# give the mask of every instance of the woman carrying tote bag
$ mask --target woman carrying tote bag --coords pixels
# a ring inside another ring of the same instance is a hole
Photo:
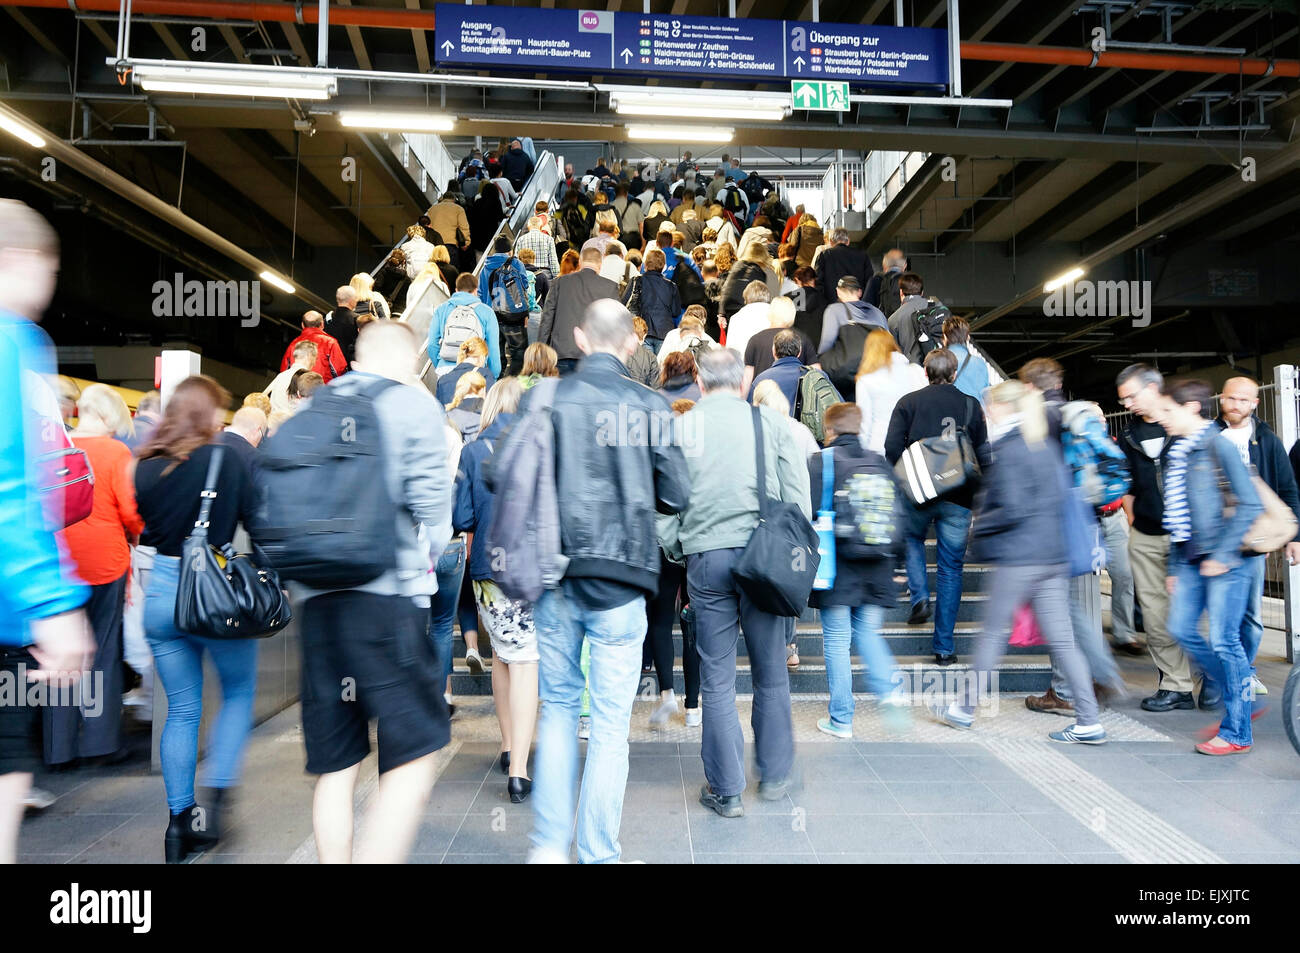
[[[178,630],[175,621],[182,552],[198,518],[210,464],[231,398],[224,388],[208,376],[192,376],[178,384],[152,437],[138,449],[134,480],[138,508],[145,525],[140,543],[157,548],[145,602],[144,628],[169,705],[161,738],[160,755],[170,817],[165,839],[166,861],[177,864],[193,851],[213,846],[219,839],[219,813],[228,790],[238,784],[247,738],[252,726],[258,645],[255,639],[211,639]],[[256,504],[254,488],[246,466],[237,453],[224,448],[208,516],[207,541],[218,550],[231,542],[237,524],[252,519]],[[222,707],[213,721],[207,751],[207,787],[212,788],[212,802],[206,815],[195,804],[195,781],[203,689],[203,655],[209,655],[221,678]]]

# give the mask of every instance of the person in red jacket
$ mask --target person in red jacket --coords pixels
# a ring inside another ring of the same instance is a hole
[[[324,318],[319,311],[307,311],[302,318],[303,332],[288,345],[282,359],[281,371],[287,370],[293,359],[292,355],[295,346],[301,341],[309,341],[317,345],[317,359],[313,370],[321,375],[326,384],[348,371],[348,364],[336,339],[324,331]]]

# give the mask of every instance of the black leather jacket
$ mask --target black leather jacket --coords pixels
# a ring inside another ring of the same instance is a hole
[[[613,579],[653,591],[657,584],[660,562],[655,513],[677,513],[686,508],[689,497],[689,480],[682,450],[672,442],[672,412],[664,397],[626,377],[626,366],[610,354],[595,354],[584,357],[575,372],[559,382],[552,411],[556,459],[556,479],[562,548],[569,561],[566,577],[584,576]]]

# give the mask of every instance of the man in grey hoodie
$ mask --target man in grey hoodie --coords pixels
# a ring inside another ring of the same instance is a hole
[[[441,553],[451,538],[452,483],[444,413],[433,397],[412,376],[418,346],[413,332],[401,322],[375,321],[358,335],[355,371],[337,380],[330,390],[359,395],[386,379],[397,382],[372,398],[383,442],[383,478],[395,507],[396,567],[359,587],[337,590],[305,589],[301,610],[303,677],[302,713],[308,772],[318,775],[312,815],[319,860],[326,863],[348,863],[353,855],[353,798],[360,765],[370,751],[368,721],[378,719],[380,784],[366,825],[365,862],[402,862],[413,841],[435,777],[434,753],[450,741],[449,714],[432,649],[426,633],[436,576],[430,572],[430,552]]]

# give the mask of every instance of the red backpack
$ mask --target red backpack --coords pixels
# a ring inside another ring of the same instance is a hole
[[[39,491],[49,530],[56,531],[83,520],[89,516],[93,507],[94,473],[85,451],[72,445],[66,434],[60,431],[62,447],[44,452],[37,458]]]

